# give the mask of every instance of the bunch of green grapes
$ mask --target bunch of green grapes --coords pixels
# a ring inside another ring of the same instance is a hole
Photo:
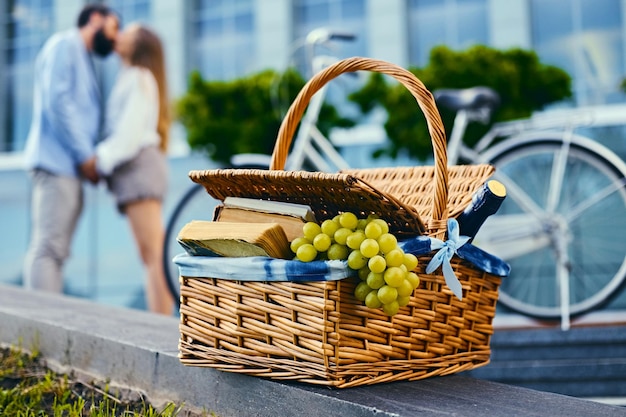
[[[364,302],[369,308],[381,308],[389,316],[395,315],[400,307],[408,305],[412,293],[418,286],[420,281],[418,275],[414,272],[418,262],[416,255],[404,252],[398,245],[397,237],[390,233],[387,222],[374,216],[360,220],[354,213],[345,212],[319,224],[314,222],[308,222],[303,225],[303,235],[291,241],[291,249],[299,260],[305,262],[322,259],[339,260],[346,260],[349,267],[357,272],[361,282],[356,286],[354,294],[357,299]]]

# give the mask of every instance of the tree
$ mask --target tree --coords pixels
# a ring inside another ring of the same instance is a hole
[[[556,67],[542,64],[534,52],[520,49],[498,50],[484,46],[475,46],[463,51],[454,51],[443,45],[432,49],[428,65],[422,68],[409,68],[425,85],[431,91],[441,88],[466,88],[476,86],[489,86],[500,94],[501,104],[494,115],[492,122],[528,117],[533,111],[544,108],[547,104],[563,100],[571,96],[571,78],[566,72]],[[403,85],[396,83],[390,84],[384,76],[374,73],[369,78],[363,88],[350,95],[350,99],[358,104],[363,113],[367,113],[377,106],[381,106],[389,113],[385,128],[390,141],[382,148],[377,150],[373,156],[388,155],[395,158],[400,150],[407,150],[410,156],[423,160],[432,155],[432,148],[424,119],[414,99]],[[471,147],[490,127],[474,123],[470,125],[464,139]],[[445,128],[449,135],[454,115],[444,109],[440,109]]]
[[[282,117],[275,109],[270,92],[276,80],[280,79],[279,98],[280,103],[291,103],[304,84],[303,78],[294,70],[289,70],[280,75],[273,71],[267,70],[249,76],[229,81],[214,81],[204,80],[199,72],[191,73],[187,91],[178,101],[176,105],[177,118],[187,130],[187,140],[192,149],[204,152],[212,159],[227,165],[234,154],[243,153],[255,153],[272,154]],[[353,122],[340,116],[332,105],[324,105],[320,114],[320,129],[326,133],[331,126],[353,126]]]

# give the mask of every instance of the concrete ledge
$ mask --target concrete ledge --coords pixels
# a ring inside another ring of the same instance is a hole
[[[205,409],[220,417],[235,416],[477,416],[571,416],[575,415],[624,416],[626,409],[604,404],[480,380],[461,375],[338,390],[300,384],[290,384],[203,368],[185,367],[177,359],[178,319],[171,317],[163,317],[140,311],[100,305],[75,298],[25,291],[17,287],[0,285],[0,345],[21,344],[26,350],[35,345],[48,361],[62,368],[70,368],[120,386],[143,391],[150,400],[156,403],[167,400],[185,404],[192,409]]]

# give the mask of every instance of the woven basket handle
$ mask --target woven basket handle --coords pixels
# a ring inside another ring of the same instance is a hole
[[[324,69],[311,78],[301,90],[290,107],[280,127],[276,144],[271,159],[270,170],[284,170],[286,160],[294,134],[308,104],[313,95],[329,81],[344,73],[364,70],[382,73],[391,76],[400,82],[412,93],[425,116],[434,151],[435,171],[435,185],[434,189],[431,227],[446,229],[444,225],[433,224],[447,219],[448,181],[446,139],[442,121],[432,95],[418,78],[409,71],[388,62],[368,58],[355,57],[342,60]]]

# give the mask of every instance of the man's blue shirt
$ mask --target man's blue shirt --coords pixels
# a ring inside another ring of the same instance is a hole
[[[78,166],[93,155],[100,128],[101,101],[92,61],[78,30],[74,29],[53,35],[46,43],[38,55],[35,66],[34,99],[32,122],[25,149],[25,162],[28,169],[39,168],[60,175],[79,176]]]

